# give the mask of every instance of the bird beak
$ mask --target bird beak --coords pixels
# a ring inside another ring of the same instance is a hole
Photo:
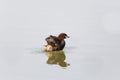
[[[66,36],[66,38],[71,38],[68,36]]]

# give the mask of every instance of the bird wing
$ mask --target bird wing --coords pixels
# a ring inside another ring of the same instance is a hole
[[[60,40],[55,36],[50,35],[50,36],[45,39],[48,45],[50,45],[54,47],[55,46],[60,44]]]

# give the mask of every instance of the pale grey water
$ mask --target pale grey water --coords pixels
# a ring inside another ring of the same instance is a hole
[[[120,57],[119,59],[120,53],[120,22],[119,24],[120,18],[120,1],[118,0],[90,0],[81,1],[77,0],[71,1],[73,0],[63,0],[59,1],[51,0],[44,1],[38,0],[18,0],[20,1],[13,0],[7,1],[9,0],[0,0],[0,80],[120,80]],[[65,40],[67,44],[64,51],[66,57],[65,61],[71,65],[64,68],[57,65],[50,65],[46,63],[48,58],[45,52],[43,52],[43,47],[46,43],[44,39],[51,34],[56,35],[62,32],[66,33],[71,37]]]

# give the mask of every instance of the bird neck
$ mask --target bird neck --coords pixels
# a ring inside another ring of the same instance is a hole
[[[64,40],[64,36],[60,35],[58,37],[59,40]]]

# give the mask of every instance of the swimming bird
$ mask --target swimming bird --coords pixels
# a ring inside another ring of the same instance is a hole
[[[70,37],[65,33],[61,33],[57,36],[50,35],[49,37],[45,38],[45,39],[47,43],[47,45],[45,47],[45,51],[52,51],[63,50],[65,46],[65,40],[63,40]]]

